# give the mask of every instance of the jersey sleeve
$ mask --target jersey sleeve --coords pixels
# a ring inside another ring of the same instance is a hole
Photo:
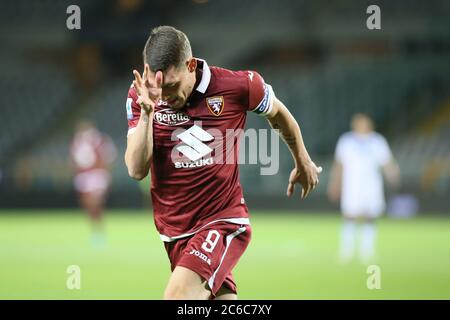
[[[378,137],[377,150],[377,159],[380,166],[384,166],[388,164],[390,161],[392,157],[392,153],[389,146],[387,141],[386,140],[383,136],[379,135]]]
[[[271,86],[265,82],[261,75],[255,71],[246,71],[247,75],[248,91],[248,110],[256,113],[261,116],[266,116],[272,109],[275,96],[273,90]]]
[[[141,111],[141,108],[136,102],[138,98],[136,91],[133,86],[131,86],[128,92],[126,103],[126,111],[128,123],[128,131],[127,135],[129,135],[133,133],[134,132],[139,120]]]
[[[344,162],[345,152],[345,136],[341,136],[338,140],[335,151],[335,155],[334,156],[336,161],[340,163],[342,163]]]

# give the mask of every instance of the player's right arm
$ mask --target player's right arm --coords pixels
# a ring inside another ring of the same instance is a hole
[[[401,178],[399,165],[393,155],[388,143],[384,137],[380,135],[379,138],[379,146],[378,155],[379,161],[382,167],[385,179],[392,188],[396,189],[400,186]]]
[[[393,189],[394,188],[398,188],[400,185],[401,180],[400,169],[398,164],[394,158],[391,158],[391,159],[383,168],[384,175],[387,181]]]
[[[146,63],[143,76],[142,78],[137,70],[133,71],[135,78],[133,85],[137,95],[137,100],[131,102],[140,107],[140,113],[137,125],[130,129],[127,139],[127,146],[125,154],[125,161],[130,177],[138,180],[142,180],[147,176],[150,169],[151,160],[153,155],[153,115],[156,103],[161,97],[162,72],[157,72],[154,80],[149,79],[149,67]]]

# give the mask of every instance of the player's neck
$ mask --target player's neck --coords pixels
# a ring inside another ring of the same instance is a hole
[[[195,72],[195,80],[194,84],[192,88],[192,90],[188,98],[184,107],[190,102],[190,100],[195,93],[197,88],[199,85],[201,81],[202,77],[202,71],[198,66]]]
[[[355,134],[360,137],[364,137],[362,138],[370,136],[372,133],[372,131],[354,131],[354,135]]]
[[[193,87],[193,91],[196,90],[196,89],[200,83],[202,79],[203,73],[202,69],[198,67],[197,66],[195,73],[195,82]]]

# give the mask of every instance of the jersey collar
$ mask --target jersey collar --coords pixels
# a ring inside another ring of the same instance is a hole
[[[203,94],[205,93],[209,85],[211,78],[211,72],[209,67],[206,61],[205,60],[196,58],[202,68],[202,77],[200,82],[196,89],[196,91],[198,91]]]

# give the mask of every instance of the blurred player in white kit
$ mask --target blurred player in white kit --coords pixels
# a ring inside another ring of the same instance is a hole
[[[95,127],[93,123],[87,120],[82,120],[77,125],[75,135],[71,147],[71,157],[75,172],[74,181],[74,187],[78,194],[80,205],[88,213],[92,226],[92,235],[91,239],[93,246],[97,247],[105,245],[105,238],[102,223],[102,215],[111,180],[110,168],[117,156],[116,148],[110,137],[101,132]]]
[[[341,262],[348,262],[352,260],[356,249],[358,227],[360,227],[359,257],[363,263],[373,262],[375,255],[376,229],[375,220],[381,216],[385,209],[385,203],[382,172],[388,183],[395,187],[399,184],[400,176],[399,169],[386,140],[382,135],[374,131],[373,123],[370,117],[364,114],[358,113],[353,116],[351,123],[352,131],[343,134],[339,139],[336,147],[335,158],[328,188],[328,195],[331,201],[336,202],[340,201],[341,210],[344,218],[341,232],[340,251]]]

